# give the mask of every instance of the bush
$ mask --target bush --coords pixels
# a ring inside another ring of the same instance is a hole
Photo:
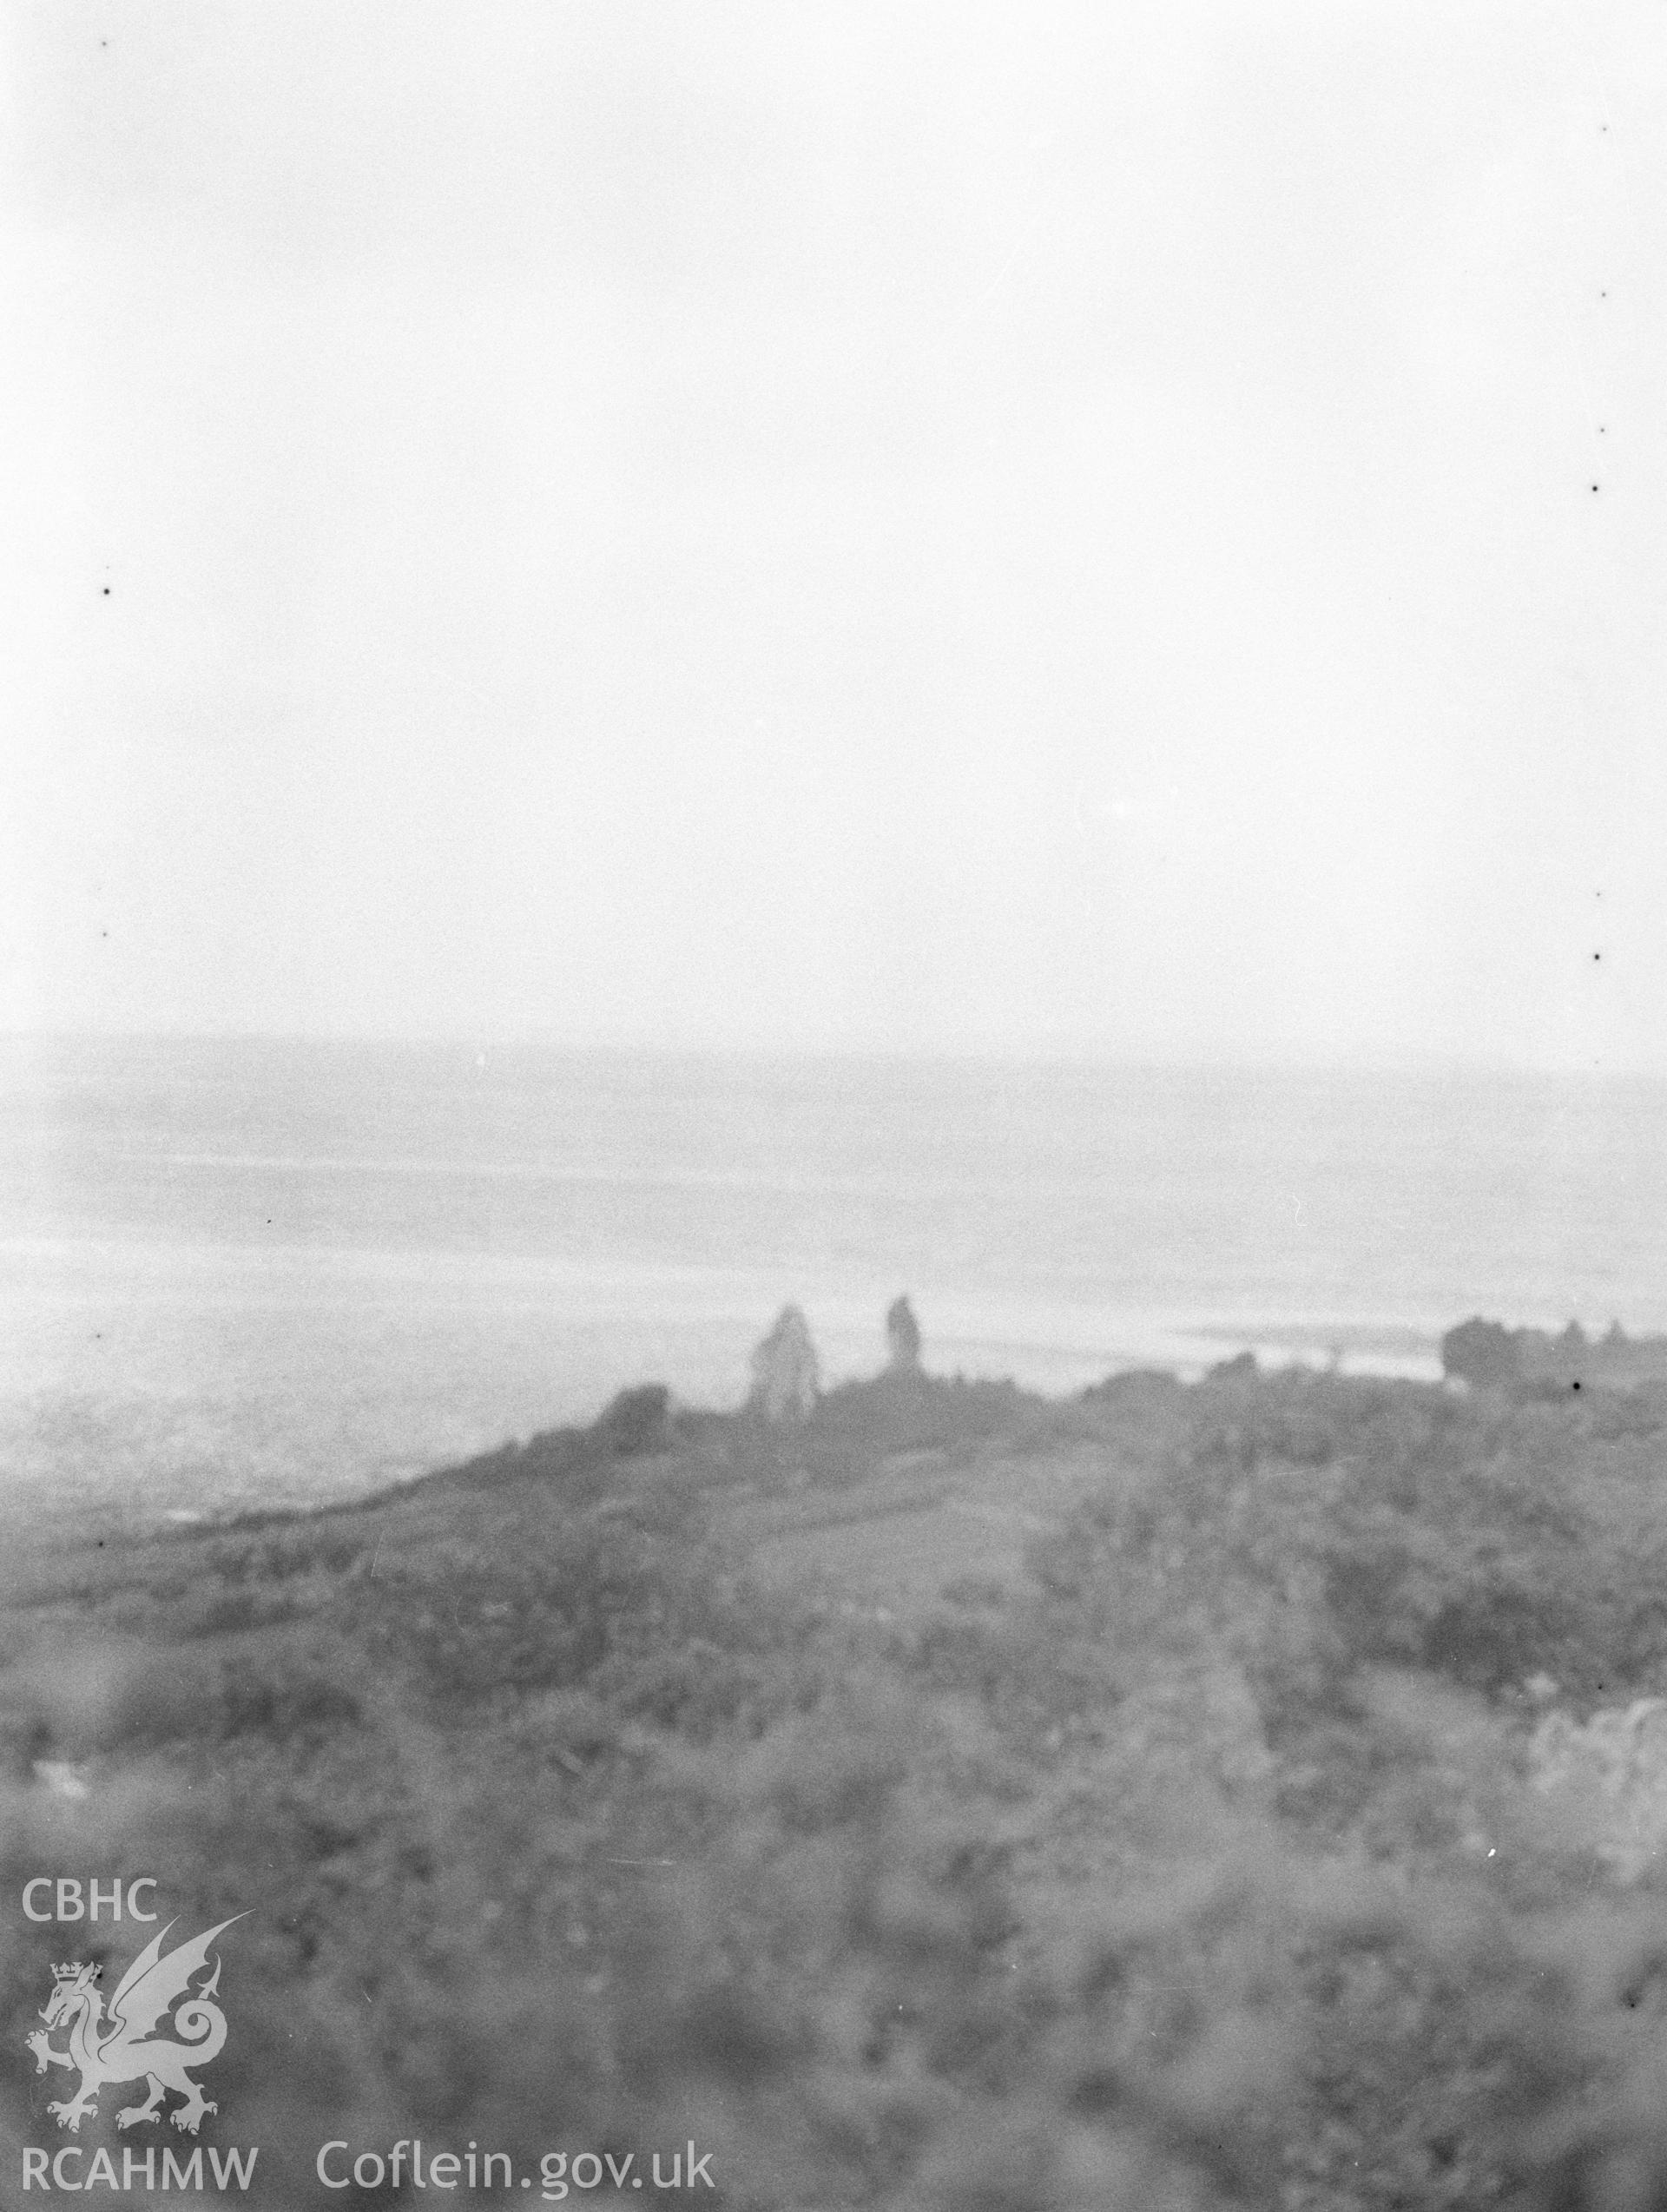
[[[14,1618],[1,1683],[6,1879],[141,1853],[169,1869],[168,1911],[201,1927],[262,1900],[227,1964],[243,2023],[217,2085],[312,2212],[312,2152],[330,2136],[489,2139],[529,2172],[553,2139],[635,2152],[697,2136],[731,2208],[855,2204],[927,2212],[1510,2206],[1535,2212],[1667,2200],[1667,1950],[1651,1718],[1623,1708],[1667,1678],[1667,1612],[1653,1444],[1589,1406],[1242,1371],[1193,1388],[1123,1377],[1057,1407],[1001,1386],[893,1381],[835,1393],[800,1428],[679,1419],[654,1390],[625,1394],[590,1431],[561,1431],[370,1504],[49,1561],[39,1611]],[[939,1613],[885,1627],[748,1577],[721,1488],[743,1466],[787,1484],[807,1465],[859,1480],[916,1449],[974,1470],[988,1439],[1109,1478],[1035,1547],[1023,1586],[972,1574]],[[30,2025],[53,1938],[44,1930],[0,1965],[0,2032]]]

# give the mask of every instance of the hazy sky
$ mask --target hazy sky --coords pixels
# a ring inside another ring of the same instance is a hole
[[[546,1035],[572,1039],[1321,1056],[1424,1050],[1577,1065],[1667,1064],[1667,11],[1647,4],[884,4],[538,0],[538,5],[38,3],[5,7],[0,193],[4,449],[0,1026]]]

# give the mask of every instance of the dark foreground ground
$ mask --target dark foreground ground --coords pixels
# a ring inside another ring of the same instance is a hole
[[[1510,1392],[1238,1372],[1192,1386],[1131,1375],[1060,1404],[1000,1386],[894,1379],[834,1392],[801,1429],[665,1412],[654,1392],[629,1394],[603,1419],[346,1510],[161,1532],[15,1533],[0,1689],[4,1750],[0,2202],[21,2202],[25,2148],[110,2149],[260,2145],[246,2202],[289,2211],[444,2202],[411,2182],[329,2189],[315,2173],[321,2143],[385,2155],[400,2139],[508,2156],[512,2187],[460,2190],[456,2202],[695,2201],[781,2212],[860,2204],[948,2212],[1512,2204],[1562,2212],[1667,2206],[1667,1733],[1645,1700],[1667,1691],[1667,1429],[1648,1392]],[[106,1959],[110,1988],[149,1929],[27,1921],[26,1881],[152,1877],[174,1942],[240,1913],[218,1946],[227,2041],[202,2077],[218,2107],[197,2136],[112,2123],[140,2085],[113,2086],[76,2138],[60,2132],[23,2044],[65,1959]],[[705,2167],[662,2192],[652,2177],[692,2143]],[[114,2187],[90,2202],[181,2204],[190,2196]]]

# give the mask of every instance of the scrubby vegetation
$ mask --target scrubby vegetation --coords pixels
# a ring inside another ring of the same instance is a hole
[[[1446,1374],[1475,1385],[1550,1397],[1595,1388],[1618,1393],[1657,1392],[1667,1385],[1667,1336],[1631,1337],[1615,1322],[1600,1339],[1590,1339],[1577,1320],[1556,1333],[1536,1328],[1513,1328],[1475,1315],[1446,1333],[1440,1346]]]
[[[9,1774],[0,1879],[11,1899],[39,1873],[155,1873],[182,1932],[248,1912],[224,1947],[223,1998],[236,2029],[213,2069],[221,2140],[260,2143],[273,2207],[432,2202],[316,2181],[319,2143],[481,2143],[535,2176],[547,2150],[710,2150],[715,2203],[768,2212],[861,2205],[947,2212],[1506,2205],[1545,2212],[1667,2205],[1667,1781],[1639,1749],[1645,1697],[1667,1695],[1667,1539],[1661,1434],[1647,1400],[1534,1397],[1235,1369],[1186,1389],[1159,1375],[1121,1377],[1066,1404],[904,1372],[829,1394],[806,1425],[674,1413],[661,1392],[628,1392],[592,1431],[560,1432],[352,1508],[55,1547],[21,1568],[0,1677]],[[1060,1471],[1059,1511],[1031,1537],[1023,1574],[970,1576],[912,1612],[857,1604],[826,1577],[757,1570],[746,1531],[913,1484],[915,1544],[972,1470]],[[15,2052],[69,1938],[11,1915],[0,1997]],[[17,2143],[55,2141],[21,2064],[9,2076],[0,2169],[18,2171]],[[121,1933],[85,1932],[81,1955],[128,1957]]]

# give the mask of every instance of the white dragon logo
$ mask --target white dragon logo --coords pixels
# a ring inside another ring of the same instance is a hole
[[[73,2098],[48,2103],[59,2125],[77,2133],[82,2117],[97,2117],[96,2094],[105,2084],[146,2079],[148,2100],[116,2112],[119,2129],[156,2119],[168,2090],[187,2098],[170,2116],[175,2127],[196,2134],[204,2114],[218,2110],[186,2070],[214,2059],[226,2041],[227,2021],[214,1998],[221,1963],[199,1991],[190,1992],[191,1978],[208,1965],[210,1945],[241,1913],[161,1955],[161,1946],[174,1922],[162,1928],[131,1963],[110,1999],[109,2021],[102,2020],[102,1967],[76,1961],[54,1965],[55,1987],[39,2018],[47,2024],[24,2039],[36,2058],[36,2073],[44,2073],[49,2063],[81,2072],[81,2084]],[[175,2006],[169,2024],[182,2041],[153,2037],[151,2031]],[[67,2023],[69,2050],[54,2049],[49,2036]]]

